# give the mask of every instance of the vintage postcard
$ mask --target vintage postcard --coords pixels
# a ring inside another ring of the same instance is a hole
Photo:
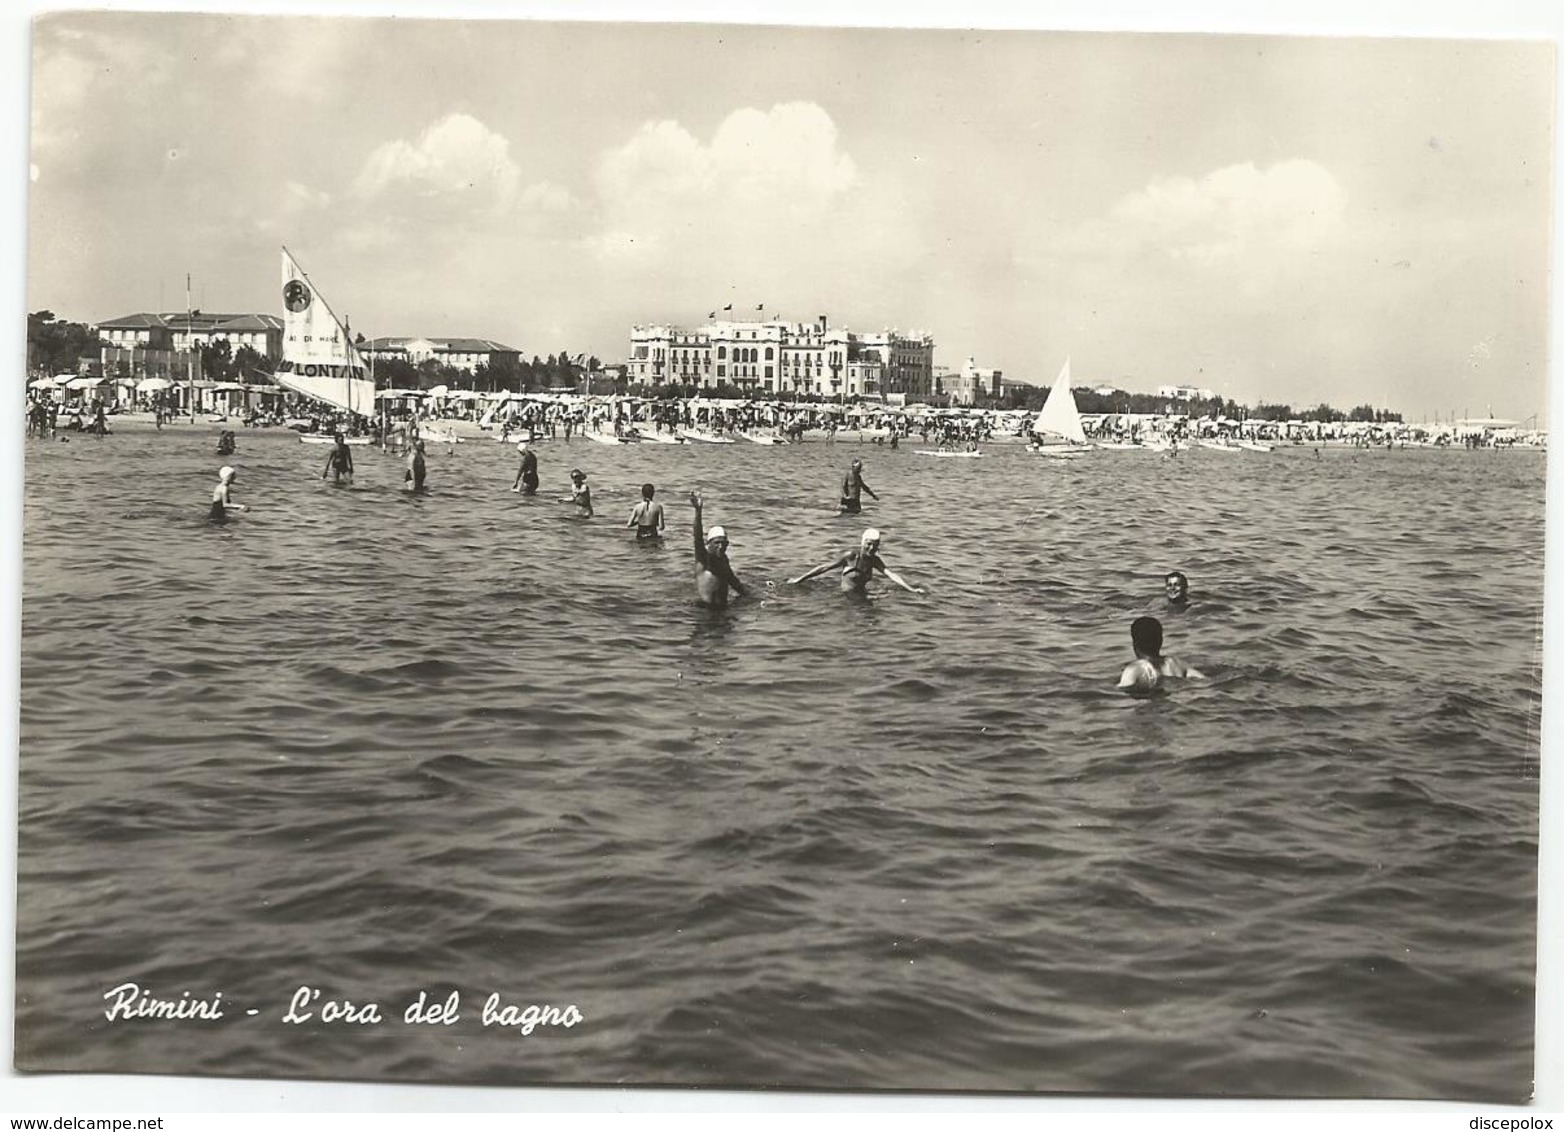
[[[1543,608],[1557,50],[1542,37],[879,26],[360,15],[51,10],[31,23],[20,624],[14,1064],[17,1071],[448,1085],[1529,1102],[1536,1089]]]

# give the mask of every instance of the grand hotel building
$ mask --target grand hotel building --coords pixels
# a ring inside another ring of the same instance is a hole
[[[935,393],[932,336],[888,331],[861,335],[829,326],[824,316],[812,323],[716,320],[695,329],[664,325],[639,325],[632,327],[627,377],[632,384],[657,386],[669,383],[711,388],[722,383],[756,394],[796,393],[855,398],[925,400]]]

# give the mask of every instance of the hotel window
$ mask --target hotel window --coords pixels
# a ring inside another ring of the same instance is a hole
[[[773,378],[773,368],[770,364],[765,367],[765,378],[769,380]]]
[[[773,360],[773,347],[767,346],[765,352],[765,357],[767,361]]]
[[[719,346],[717,352],[717,356],[719,360],[727,358],[727,346]]]
[[[717,377],[721,378],[726,375],[726,365],[717,365]]]

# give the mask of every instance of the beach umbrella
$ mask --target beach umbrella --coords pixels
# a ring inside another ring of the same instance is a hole
[[[173,383],[168,379],[160,377],[151,377],[141,380],[136,387],[139,392],[158,392],[171,388]]]
[[[63,383],[53,377],[44,376],[35,379],[27,384],[29,388],[56,388]]]

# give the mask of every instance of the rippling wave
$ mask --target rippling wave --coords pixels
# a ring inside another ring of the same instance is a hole
[[[515,496],[510,449],[476,443],[431,454],[429,497],[404,496],[397,462],[366,451],[352,488],[322,484],[315,452],[284,436],[243,435],[235,496],[254,508],[224,528],[205,523],[211,439],[170,431],[28,447],[24,526],[17,1060],[22,1067],[411,1080],[1521,1099],[1532,1080],[1543,460],[1529,453],[1287,452],[1244,458],[1105,453],[1064,464],[997,445],[983,461],[937,461],[852,443],[730,449],[541,445],[542,497]],[[1169,647],[1211,677],[1156,700],[1130,701],[1114,689],[1133,616],[1162,615]],[[713,612],[694,603],[686,491],[700,488],[755,599]],[[842,552],[869,523],[885,531],[884,558],[928,596],[887,588],[851,601],[827,578],[796,588],[781,581]],[[129,980],[169,997],[221,992],[234,1009],[220,1022],[105,1021],[103,992]],[[280,1022],[297,986],[383,1007],[394,1021],[349,1032]],[[478,1020],[491,991],[508,1003],[577,1004],[584,1022],[529,1034]],[[656,481],[671,523],[662,545],[637,545],[621,527],[645,480]],[[400,1024],[402,1006],[456,989],[464,1002],[459,1034]],[[853,520],[832,515],[836,483],[851,454],[884,499]],[[558,502],[572,465],[588,470],[599,517],[582,523]],[[1159,608],[1163,571],[1188,572],[1195,600],[1184,612]]]

